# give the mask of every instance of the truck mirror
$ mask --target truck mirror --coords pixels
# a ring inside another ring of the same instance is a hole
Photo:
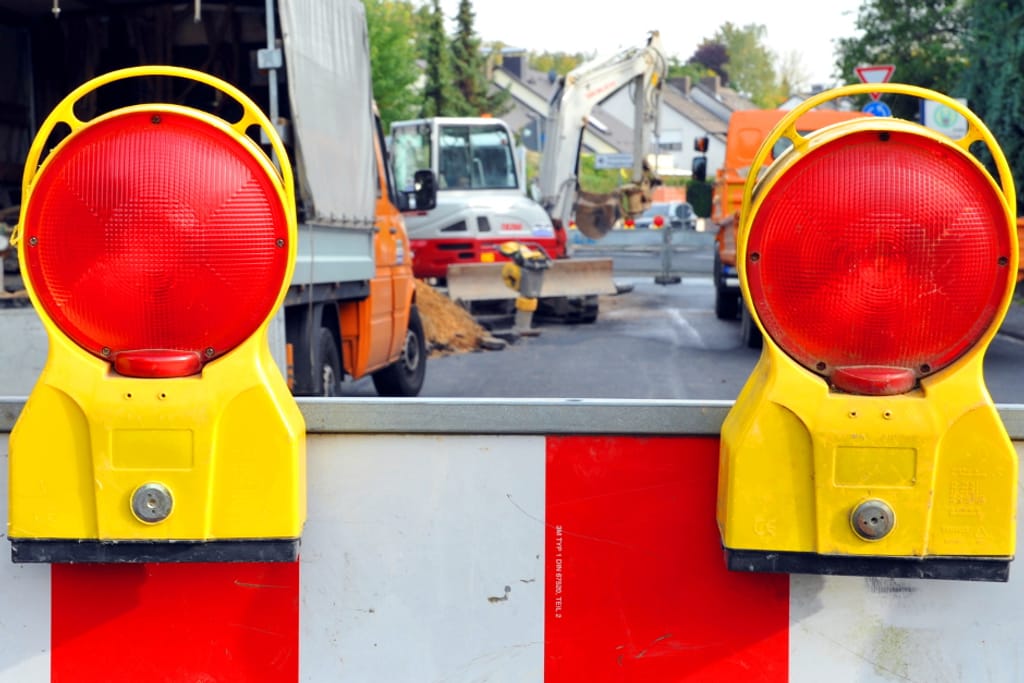
[[[432,171],[427,169],[417,170],[414,174],[414,195],[416,203],[416,209],[421,210],[430,210],[436,207],[437,195],[437,185],[435,177]]]

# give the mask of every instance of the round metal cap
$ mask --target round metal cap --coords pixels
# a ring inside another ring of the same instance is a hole
[[[136,518],[145,523],[157,523],[166,519],[171,513],[173,506],[173,499],[169,490],[161,483],[151,482],[139,486],[132,495],[131,502],[131,509]]]
[[[890,506],[882,500],[873,499],[861,503],[852,511],[851,522],[854,530],[860,537],[866,540],[878,540],[889,534],[893,528],[895,521],[894,514]]]

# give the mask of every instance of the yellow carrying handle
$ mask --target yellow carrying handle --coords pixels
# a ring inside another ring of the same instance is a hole
[[[59,123],[70,127],[71,135],[64,137],[65,141],[85,126],[118,113],[159,106],[165,110],[176,110],[192,116],[201,115],[209,124],[226,131],[231,131],[232,137],[256,152],[270,178],[274,180],[285,200],[286,214],[293,215],[295,203],[293,175],[284,144],[274,126],[262,111],[246,94],[226,81],[201,71],[180,67],[161,65],[149,65],[115,70],[89,80],[63,98],[44,121],[31,146],[25,164],[22,183],[22,215],[11,239],[12,246],[18,244],[20,229],[34,184],[46,162],[40,163],[48,139]],[[192,80],[212,87],[229,96],[241,105],[244,114],[238,121],[232,122],[198,109],[165,103],[150,103],[121,108],[98,116],[94,119],[83,121],[74,114],[74,106],[87,95],[104,86],[117,81],[145,77],[168,77]],[[246,133],[252,126],[258,126],[263,132],[280,164],[276,166],[261,146],[254,143]],[[60,149],[62,142],[50,155]]]
[[[776,125],[762,143],[751,165],[752,171],[745,185],[741,207],[741,216],[748,216],[760,170],[768,159],[775,144],[784,137],[792,141],[794,148],[801,148],[808,139],[797,131],[796,123],[802,115],[824,103],[840,98],[873,93],[887,93],[907,95],[929,100],[943,105],[962,115],[968,123],[967,133],[961,138],[951,142],[969,154],[969,147],[975,142],[983,142],[990,152],[998,172],[999,190],[1011,216],[1016,216],[1016,198],[1012,173],[1003,152],[992,134],[980,119],[972,111],[956,100],[940,93],[921,87],[898,83],[867,83],[844,86],[824,91],[805,100],[784,116]],[[885,121],[887,117],[880,117],[880,122]]]

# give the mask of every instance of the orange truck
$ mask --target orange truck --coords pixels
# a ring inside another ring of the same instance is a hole
[[[395,191],[382,130],[373,102],[365,9],[360,1],[309,4],[295,0],[245,0],[225,5],[171,5],[157,2],[140,2],[114,8],[79,3],[58,5],[0,0],[0,62],[14,66],[0,75],[0,141],[8,141],[0,151],[0,208],[15,208],[21,195],[20,178],[28,143],[40,122],[34,114],[49,111],[61,96],[96,73],[153,63],[199,70],[231,82],[258,104],[279,129],[296,172],[299,243],[292,282],[282,310],[270,332],[273,351],[295,395],[337,396],[344,377],[371,377],[378,394],[417,396],[424,381],[427,349],[416,303],[411,250],[402,214],[415,194],[418,207],[427,206],[437,198],[429,181],[417,184],[420,193]],[[142,79],[107,86],[82,100],[79,116],[87,120],[119,107],[156,100],[191,106],[235,121],[239,116],[238,104],[205,86],[186,79]],[[0,301],[12,307],[17,297],[1,297]]]
[[[767,110],[740,110],[732,113],[727,131],[725,163],[717,172],[713,188],[711,216],[712,229],[716,232],[713,272],[715,291],[715,312],[718,319],[729,320],[742,319],[741,331],[745,344],[756,349],[760,344],[759,330],[744,311],[736,262],[736,238],[745,183],[751,171],[751,165],[761,145],[773,128],[787,112],[780,109]],[[799,119],[797,129],[801,134],[835,123],[865,115],[861,113],[831,110],[811,110]],[[779,149],[773,150],[772,159],[786,148],[780,144]]]

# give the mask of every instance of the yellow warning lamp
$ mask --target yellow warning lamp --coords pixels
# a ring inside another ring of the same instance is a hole
[[[42,125],[26,160],[18,243],[20,264],[28,291],[48,334],[50,355],[9,439],[9,535],[15,562],[291,561],[296,558],[305,512],[305,428],[303,418],[270,354],[267,329],[290,284],[296,251],[296,224],[292,174],[283,145],[269,121],[247,97],[231,85],[203,73],[173,67],[142,67],[112,72],[84,84],[64,99]],[[126,106],[84,122],[74,114],[74,104],[110,83],[145,77],[189,79],[236,100],[244,114],[233,123],[189,107],[161,103]],[[280,169],[246,133],[257,128],[269,139]],[[52,134],[71,130],[51,153],[44,154]]]
[[[717,519],[730,570],[1005,581],[1014,553],[1018,458],[984,383],[982,359],[1010,304],[1018,265],[1015,195],[1011,173],[996,140],[972,111],[944,95],[908,85],[875,83],[838,88],[812,97],[787,114],[762,145],[751,167],[759,169],[773,151],[786,148],[760,178],[751,178],[745,185],[737,257],[744,301],[764,337],[763,353],[722,427]],[[799,116],[827,101],[871,92],[897,93],[935,101],[967,119],[967,134],[956,141],[913,122],[864,116],[803,135],[794,127]],[[967,151],[975,142],[987,148],[995,167],[995,178]]]

